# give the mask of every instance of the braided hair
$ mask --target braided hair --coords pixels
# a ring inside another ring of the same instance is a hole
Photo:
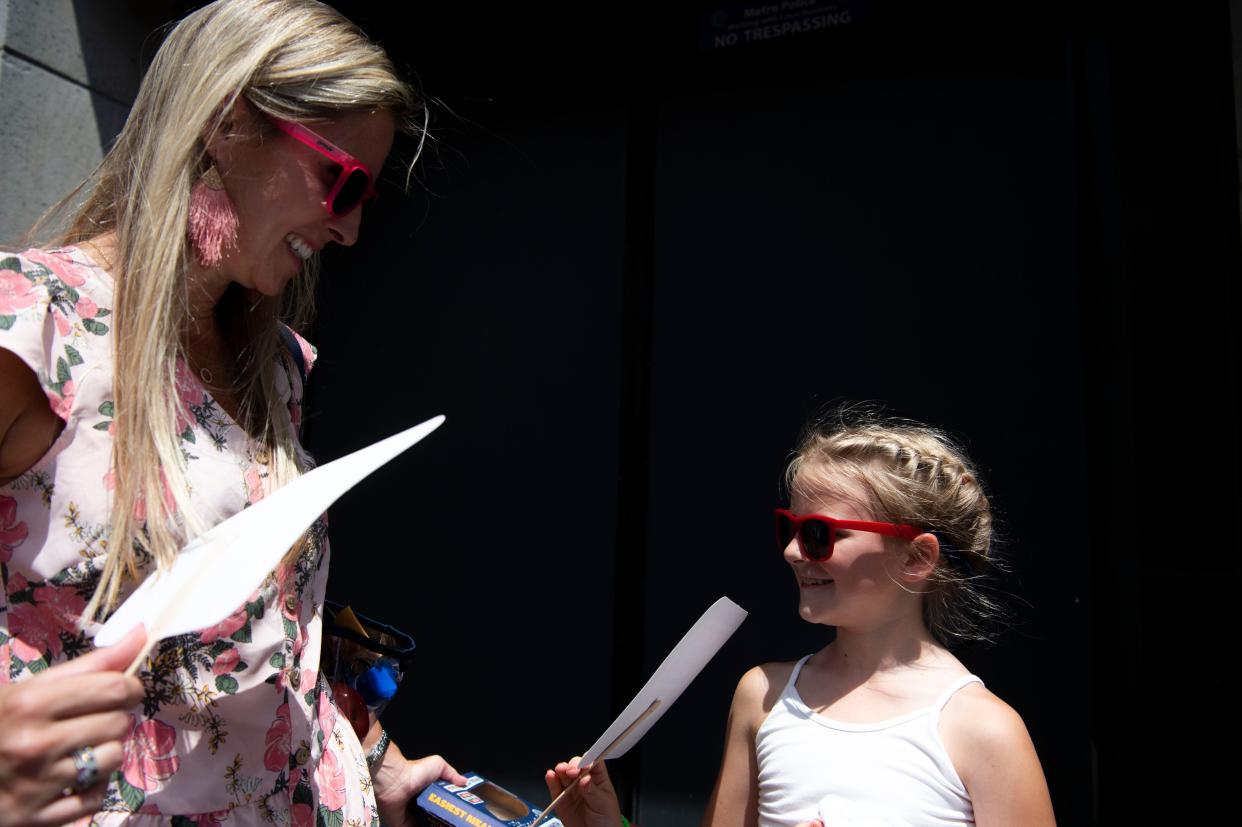
[[[790,493],[812,497],[826,493],[841,494],[845,483],[858,485],[869,494],[869,506],[878,520],[914,525],[936,536],[940,544],[940,559],[928,579],[923,618],[931,634],[944,646],[991,638],[1005,612],[988,587],[988,574],[999,565],[993,554],[993,517],[990,502],[974,466],[957,443],[942,431],[917,422],[885,416],[870,408],[845,405],[807,425],[786,471],[785,482]]]

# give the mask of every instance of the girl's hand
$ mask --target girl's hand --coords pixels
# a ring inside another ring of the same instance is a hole
[[[20,683],[0,685],[0,827],[61,824],[96,812],[102,802],[109,775],[122,765],[123,741],[129,730],[131,716],[124,711],[142,701],[144,687],[139,679],[121,674],[144,647],[145,631],[139,627],[117,644],[52,667]],[[73,753],[90,746],[97,768],[97,783],[78,791]]]
[[[608,776],[605,763],[601,761],[583,771],[579,766],[580,757],[575,757],[569,762],[561,762],[545,773],[545,781],[550,795],[554,798],[567,788],[574,787],[557,805],[554,815],[567,827],[618,827],[621,823],[621,816],[616,794]]]
[[[439,755],[433,755],[414,760],[406,759],[395,743],[390,743],[380,764],[372,773],[376,801],[381,821],[387,827],[412,827],[417,823],[414,819],[411,803],[425,788],[438,780],[446,780],[463,786],[468,781]]]

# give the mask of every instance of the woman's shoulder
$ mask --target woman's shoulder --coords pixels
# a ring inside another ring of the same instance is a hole
[[[61,278],[73,287],[106,274],[106,270],[96,265],[83,249],[74,245],[59,247],[33,247],[19,250],[0,247],[0,269],[19,271],[36,277],[51,274]]]
[[[0,315],[19,315],[52,303],[65,315],[78,315],[87,320],[95,320],[98,315],[106,316],[111,312],[106,306],[112,303],[112,279],[105,269],[98,266],[77,247],[44,249],[0,250]]]

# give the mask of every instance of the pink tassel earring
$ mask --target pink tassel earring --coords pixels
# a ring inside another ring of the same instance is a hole
[[[238,217],[219,173],[212,164],[192,188],[189,206],[189,235],[199,263],[205,267],[216,267],[221,262],[224,250],[237,244]]]

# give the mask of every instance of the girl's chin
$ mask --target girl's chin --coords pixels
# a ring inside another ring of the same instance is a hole
[[[826,625],[833,625],[828,618],[829,613],[823,607],[817,606],[804,600],[799,603],[798,611],[799,615],[803,620],[808,622]]]

